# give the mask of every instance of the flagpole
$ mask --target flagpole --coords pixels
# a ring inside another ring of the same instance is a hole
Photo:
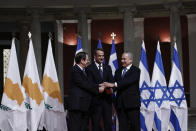
[[[114,41],[116,34],[115,35],[113,31],[111,35],[112,39],[112,45],[110,55],[109,61],[109,65],[111,66],[113,77],[116,70],[117,68],[118,70],[118,64],[116,52],[115,45],[115,41]],[[119,125],[118,121],[117,112],[116,112],[114,104],[111,106],[113,106],[114,114],[112,116],[112,120],[114,120],[114,124],[111,126],[113,127],[112,131],[119,131]],[[114,99],[116,96],[116,94],[114,93],[112,95]]]

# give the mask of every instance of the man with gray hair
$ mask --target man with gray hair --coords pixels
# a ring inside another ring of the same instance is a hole
[[[139,83],[140,73],[140,69],[133,65],[132,66],[133,57],[132,53],[128,52],[124,52],[122,55],[121,59],[122,67],[116,70],[114,80],[115,78],[115,83],[110,83],[106,82],[102,84],[104,86],[108,88],[114,88],[115,91],[117,91],[116,102],[117,105],[116,106],[118,115],[119,123],[119,130],[122,131],[130,131],[128,130],[135,131],[140,131],[140,100]]]

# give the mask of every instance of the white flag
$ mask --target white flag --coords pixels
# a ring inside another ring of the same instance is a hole
[[[46,107],[44,115],[44,123],[46,130],[51,131],[67,131],[66,117],[65,114],[61,92],[58,79],[55,65],[53,55],[51,43],[51,39],[49,39],[48,45],[48,49],[46,59],[45,68],[42,82],[42,86],[44,94],[45,107]]]
[[[140,60],[139,67],[141,71],[140,76],[140,83],[139,83],[141,98],[140,116],[140,120],[141,130],[144,131],[148,131],[152,130],[154,114],[154,92],[152,88],[151,88],[149,72],[148,64],[147,59],[145,46],[144,41],[142,42],[141,55]]]
[[[151,82],[151,86],[154,90],[154,96],[155,108],[154,121],[154,125],[153,127],[155,131],[157,130],[160,131],[167,131],[169,122],[170,110],[170,106],[168,98],[168,94],[166,82],[164,70],[161,54],[159,42],[158,41],[157,48],[154,65],[153,70],[152,78]]]
[[[23,80],[22,86],[24,87],[26,95],[25,104],[28,110],[27,111],[27,125],[29,130],[32,131],[37,131],[38,127],[44,108],[44,101],[43,92],[41,86],[38,72],[37,67],[33,46],[32,39],[30,39],[29,48],[26,63]]]
[[[5,81],[4,89],[1,104],[1,112],[0,117],[1,115],[0,122],[0,129],[9,131],[7,130],[17,131],[26,131],[27,128],[26,123],[26,109],[24,103],[24,97],[25,95],[24,90],[21,86],[21,82],[18,64],[16,51],[15,44],[15,38],[12,39],[11,52],[8,66],[7,75]]]
[[[185,97],[183,82],[182,78],[180,65],[177,48],[176,43],[175,43],[174,47],[174,51],[173,58],[172,67],[169,84],[168,89],[168,90],[170,94],[169,98],[171,107],[170,124],[170,130],[173,131],[187,131],[187,120],[188,122],[187,113],[187,105]]]

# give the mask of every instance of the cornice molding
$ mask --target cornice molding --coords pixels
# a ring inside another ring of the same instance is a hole
[[[134,14],[134,18],[147,17],[165,17],[170,16],[170,9],[176,10],[174,9],[176,8],[181,11],[180,12],[182,15],[182,11],[184,15],[192,14],[196,14],[196,0],[195,2],[191,1],[192,2],[183,2],[179,4],[175,2],[156,4],[142,4],[144,5],[138,4],[128,4],[126,7],[124,4],[120,4],[115,6],[107,6],[107,5],[100,7],[93,7],[89,5],[86,6],[82,5],[78,6],[78,5],[71,6],[64,8],[56,8],[55,5],[51,8],[47,8],[42,6],[35,8],[29,6],[24,8],[0,8],[0,21],[18,21],[24,19],[30,20],[32,18],[33,10],[37,10],[40,20],[41,21],[42,21],[62,20],[63,19],[68,20],[73,19],[77,19],[78,14],[82,12],[86,14],[88,19],[119,19],[123,18],[123,14],[122,13],[126,11],[126,12]]]

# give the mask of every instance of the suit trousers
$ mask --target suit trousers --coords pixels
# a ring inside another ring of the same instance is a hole
[[[103,101],[100,105],[93,105],[93,107],[91,109],[91,115],[92,127],[92,131],[102,131],[100,124],[101,122],[101,117],[103,121],[103,125],[104,131],[112,131],[112,103],[108,103],[107,101]]]
[[[68,131],[88,131],[88,123],[89,125],[88,121],[89,123],[88,119],[89,115],[88,117],[88,112],[77,111],[73,110],[75,111],[69,111],[68,127]]]
[[[122,108],[117,110],[119,122],[119,131],[141,131],[140,126],[140,109],[138,106],[137,108],[133,108],[129,109]]]

